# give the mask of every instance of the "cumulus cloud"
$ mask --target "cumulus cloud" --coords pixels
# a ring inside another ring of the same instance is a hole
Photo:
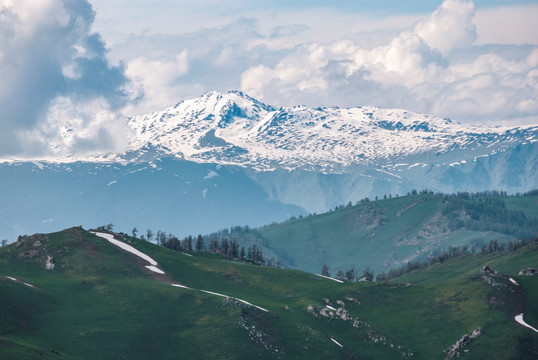
[[[472,1],[445,0],[439,8],[429,16],[415,23],[412,28],[403,30],[387,44],[371,48],[363,48],[352,40],[335,42],[331,44],[308,44],[297,46],[274,66],[259,64],[251,67],[242,74],[241,87],[243,91],[274,104],[293,101],[310,105],[339,105],[344,106],[371,105],[406,108],[411,110],[452,117],[462,121],[485,122],[499,122],[508,121],[523,122],[536,121],[538,96],[536,54],[538,47],[532,45],[522,46],[474,46],[477,35]],[[518,53],[516,58],[509,53]]]
[[[90,32],[95,13],[87,0],[0,0],[0,77],[2,84],[0,88],[0,152],[1,156],[32,157],[42,157],[74,154],[109,149],[115,146],[114,133],[122,122],[117,117],[109,115],[103,118],[102,113],[112,114],[123,106],[128,99],[123,89],[127,82],[122,66],[111,66],[106,57],[107,51],[99,34]],[[70,135],[60,131],[71,120]]]

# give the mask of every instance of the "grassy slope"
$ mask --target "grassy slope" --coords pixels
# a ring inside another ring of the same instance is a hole
[[[204,289],[237,297],[268,309],[270,314],[250,307],[223,304],[222,298],[192,290],[175,288],[151,279],[141,269],[135,257],[88,233],[71,230],[50,235],[47,251],[55,254],[56,269],[47,271],[32,259],[5,256],[7,251],[16,252],[13,244],[0,250],[0,275],[9,275],[38,286],[39,291],[6,279],[0,280],[0,354],[2,358],[37,358],[39,352],[52,359],[59,358],[53,350],[62,354],[63,358],[162,358],[275,358],[344,359],[354,355],[362,359],[386,359],[405,358],[403,353],[413,352],[415,359],[443,358],[443,350],[480,325],[485,333],[468,347],[473,358],[493,351],[499,359],[522,358],[534,349],[530,346],[522,348],[517,346],[538,338],[514,322],[512,312],[522,304],[504,293],[506,306],[494,307],[487,302],[492,289],[480,280],[478,270],[485,259],[501,271],[517,272],[520,268],[537,264],[537,251],[528,249],[495,258],[470,257],[456,260],[464,263],[450,262],[409,274],[400,280],[414,283],[410,287],[397,283],[374,284],[354,283],[341,284],[298,271],[267,268],[221,260],[213,256],[200,254],[191,257],[135,239],[132,245],[153,257],[175,281],[197,289]],[[336,308],[336,299],[344,300],[350,315],[370,324],[355,328],[342,320],[314,317],[306,312],[307,305],[323,306],[323,298],[328,298]],[[526,286],[524,305],[537,302],[536,278],[518,279]],[[534,317],[526,306],[525,319],[533,325]],[[338,348],[328,337],[336,338],[345,348]],[[241,323],[260,331],[249,333]],[[346,296],[356,298],[360,304],[345,300]],[[261,333],[264,341],[251,340]]]
[[[492,232],[484,232],[461,229],[451,232],[444,232],[445,223],[439,219],[442,206],[442,196],[422,194],[418,195],[386,199],[359,205],[315,216],[311,216],[261,228],[258,233],[267,247],[277,249],[277,253],[285,253],[290,260],[286,266],[312,272],[320,272],[324,263],[333,268],[333,274],[340,270],[347,270],[354,266],[358,271],[370,266],[376,273],[405,264],[420,253],[427,257],[435,249],[445,250],[450,246],[459,246],[478,240],[486,243],[494,239],[502,241],[514,240],[514,237]],[[538,217],[536,204],[538,197],[504,197],[510,210],[523,210],[529,218]]]

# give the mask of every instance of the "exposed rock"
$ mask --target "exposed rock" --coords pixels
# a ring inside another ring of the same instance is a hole
[[[54,269],[55,265],[55,262],[52,256],[47,256],[47,259],[45,265],[47,270],[51,270]]]
[[[518,275],[523,276],[534,276],[536,272],[537,271],[533,268],[528,268],[526,269],[522,269],[518,274]]]
[[[24,251],[20,253],[19,252],[19,257],[25,257],[32,258],[36,256],[39,252],[39,251],[35,249],[31,249],[31,250]]]
[[[481,272],[486,273],[492,275],[497,275],[497,271],[493,270],[492,268],[487,265],[485,265],[481,270]]]
[[[460,355],[459,350],[468,344],[471,340],[476,338],[481,335],[482,331],[481,327],[479,327],[472,332],[471,335],[465,334],[453,345],[449,348],[443,351],[448,355],[445,358],[445,360],[450,360],[454,358],[455,357],[459,357]]]
[[[494,277],[488,276],[482,276],[481,278],[489,285],[495,287],[501,286],[502,284],[497,282],[492,278]]]

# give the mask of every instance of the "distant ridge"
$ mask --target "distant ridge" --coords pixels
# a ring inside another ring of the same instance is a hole
[[[510,127],[475,126],[454,122],[450,120],[398,109],[383,109],[371,106],[348,108],[329,107],[311,108],[304,106],[285,107],[278,109],[260,102],[242,92],[231,91],[226,93],[210,92],[198,98],[182,101],[173,107],[160,112],[131,118],[128,123],[134,131],[130,138],[129,151],[142,151],[149,147],[159,149],[161,153],[182,157],[191,161],[246,166],[260,170],[310,168],[320,168],[324,171],[340,171],[354,165],[365,165],[425,154],[439,154],[462,150],[488,155],[517,144],[538,142],[538,126]]]

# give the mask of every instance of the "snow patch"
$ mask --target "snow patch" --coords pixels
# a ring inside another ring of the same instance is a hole
[[[202,179],[205,180],[212,179],[212,178],[220,176],[214,171],[210,170],[208,170],[208,174]]]
[[[518,282],[512,278],[510,277],[509,276],[509,280],[514,284],[518,286],[519,286]]]
[[[199,290],[202,292],[222,297],[229,298],[233,298],[249,306],[251,306],[259,309],[265,312],[269,312],[268,310],[253,304],[241,299],[236,298],[226,295],[218,293],[205,290]]]
[[[236,298],[236,300],[237,300],[245,304],[256,308],[261,310],[265,312],[269,312],[268,310],[259,306],[253,304],[241,299]]]
[[[33,161],[31,162],[41,170],[43,170],[44,166],[44,165],[37,161]]]
[[[524,326],[538,333],[538,330],[535,328],[526,323],[523,319],[523,313],[520,314],[515,316],[515,321]]]
[[[330,340],[340,347],[343,348],[343,345],[342,345],[337,341],[333,338],[331,336]]]
[[[117,181],[115,180],[111,181],[105,186],[109,186],[117,183]]]
[[[397,179],[401,179],[403,178],[399,176],[391,173],[387,171],[379,169],[374,169],[379,172],[385,173],[394,177],[399,178]]]
[[[133,247],[118,240],[114,239],[113,235],[105,233],[93,232],[91,232],[97,236],[101,237],[115,245],[147,261],[152,265],[154,265],[155,266],[159,264],[153,259],[147,255],[141,252]]]
[[[150,265],[146,265],[145,267],[150,270],[156,273],[163,274],[165,274],[165,272],[158,268],[154,266]]]
[[[320,277],[334,281],[339,283],[343,283],[343,281],[341,280],[326,276],[319,274],[313,274],[315,275],[319,277]]]
[[[181,288],[190,289],[189,287],[179,284],[171,284],[171,286],[177,287]]]

